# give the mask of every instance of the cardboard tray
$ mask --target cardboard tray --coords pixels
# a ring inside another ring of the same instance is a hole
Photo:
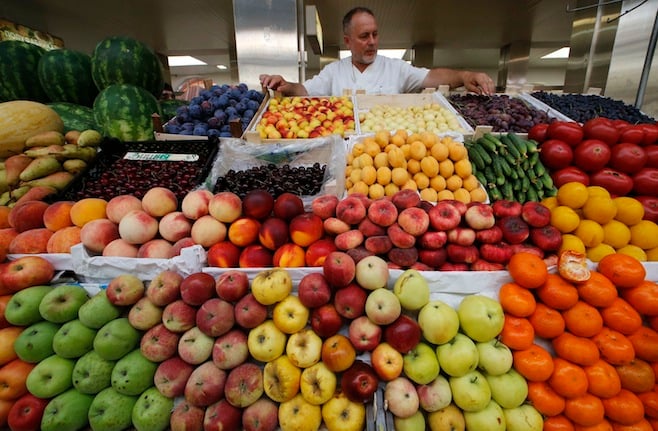
[[[212,167],[219,148],[219,140],[215,138],[202,140],[123,142],[115,139],[106,139],[101,144],[101,148],[95,160],[83,174],[79,175],[63,190],[51,199],[56,200],[78,200],[84,197],[98,197],[108,200],[119,194],[134,194],[129,178],[122,176],[117,162],[125,158],[125,164],[139,163],[145,160],[161,163],[167,163],[171,161],[182,161],[194,163],[196,168],[196,177],[192,184],[197,186],[204,183]],[[180,190],[175,177],[167,179],[159,177],[157,173],[152,173],[152,186],[170,187],[181,198],[184,193],[191,190]],[[112,174],[113,179],[107,186],[101,189],[99,183],[104,177]]]

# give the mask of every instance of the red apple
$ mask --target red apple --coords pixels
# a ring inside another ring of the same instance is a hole
[[[256,300],[252,293],[248,293],[235,304],[234,311],[235,322],[243,328],[248,329],[254,328],[266,320],[268,312],[267,307]]]
[[[352,282],[347,286],[339,289],[335,292],[334,299],[334,303],[337,313],[348,319],[353,319],[364,314],[365,304],[367,297],[366,291],[356,283]]]
[[[343,324],[342,318],[333,304],[329,303],[312,310],[310,318],[310,324],[315,333],[322,337],[329,337],[338,333]]]
[[[154,384],[162,394],[170,398],[174,398],[183,395],[187,380],[194,370],[195,366],[184,361],[177,355],[165,360],[159,364],[154,375]]]
[[[344,252],[340,251],[334,251],[327,256],[323,264],[323,273],[330,286],[337,288],[345,287],[355,279],[356,265],[351,256]]]
[[[12,403],[13,404],[9,410],[7,418],[7,424],[12,431],[35,431],[40,429],[43,414],[49,399],[38,398],[30,393],[26,393]]]
[[[55,270],[51,262],[40,256],[24,256],[4,264],[0,273],[0,285],[5,286],[11,291],[16,292],[30,286],[48,284],[54,276]]]
[[[110,302],[115,305],[120,306],[134,305],[138,301],[144,296],[146,290],[143,281],[136,276],[131,274],[122,274],[113,278],[109,283],[106,289],[107,297]]]
[[[378,387],[379,379],[373,368],[365,362],[357,359],[341,376],[340,387],[345,394],[350,400],[355,402],[366,403],[372,400]]]
[[[204,430],[239,430],[241,425],[242,409],[231,405],[226,399],[221,399],[221,400],[207,407],[204,418]]]
[[[363,315],[351,321],[348,328],[348,337],[354,346],[359,351],[372,351],[380,342],[382,335],[382,328],[373,322],[366,316]]]
[[[226,301],[233,302],[237,301],[244,297],[249,292],[249,280],[246,272],[238,270],[229,270],[224,272],[218,276],[215,282],[215,290],[218,296]]]
[[[324,275],[319,272],[313,272],[304,275],[301,279],[298,286],[298,298],[303,305],[310,309],[318,307],[328,303],[331,298],[332,291]]]
[[[231,303],[220,298],[211,298],[204,302],[197,311],[196,316],[196,325],[202,332],[211,337],[217,337],[229,331],[234,326],[234,307]]]
[[[395,349],[401,353],[405,354],[412,350],[421,340],[421,328],[416,320],[402,313],[394,322],[386,326],[384,330],[384,341],[391,345]]]
[[[196,272],[185,277],[180,284],[181,297],[183,301],[192,306],[199,306],[214,296],[216,292],[215,289],[215,280],[213,276],[207,273],[201,272]]]

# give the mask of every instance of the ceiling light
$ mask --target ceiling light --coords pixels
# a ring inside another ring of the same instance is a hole
[[[563,47],[540,57],[543,59],[562,59],[567,58],[569,57],[570,49],[569,47]]]
[[[227,68],[228,67],[222,64],[219,65],[216,66],[216,67],[221,70],[226,70]]]
[[[168,56],[168,63],[170,67],[183,66],[188,66],[205,65],[208,64],[194,57],[190,56]]]
[[[405,56],[406,49],[378,49],[377,54],[387,57],[401,59]],[[340,59],[342,59],[350,56],[351,52],[348,50],[340,50],[339,53]]]

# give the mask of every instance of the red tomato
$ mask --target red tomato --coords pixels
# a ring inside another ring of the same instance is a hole
[[[550,174],[556,187],[560,187],[565,183],[574,181],[582,183],[586,185],[590,185],[590,179],[587,173],[578,168],[574,166],[571,166],[555,171]]]
[[[644,215],[643,219],[646,220],[653,221],[654,223],[658,223],[658,198],[653,196],[635,196],[634,198],[641,202],[644,208]]]
[[[552,170],[556,170],[564,168],[571,165],[574,156],[572,147],[567,144],[563,141],[556,139],[548,139],[539,145],[540,151],[540,159],[546,167]]]
[[[574,150],[574,164],[584,171],[589,173],[598,171],[606,167],[611,157],[611,151],[609,146],[604,142],[598,139],[586,139],[576,146]]]
[[[653,144],[646,146],[642,147],[647,155],[647,162],[645,163],[645,167],[653,167],[658,168],[658,145]]]
[[[583,125],[583,130],[586,138],[593,139],[599,139],[609,145],[614,145],[619,140],[620,132],[608,118],[598,117],[586,121]]]
[[[643,130],[644,134],[644,139],[641,144],[645,146],[647,145],[658,144],[658,125],[652,124],[641,124],[637,126]]]
[[[573,122],[559,121],[554,121],[548,126],[547,133],[547,137],[551,139],[558,139],[563,141],[573,147],[574,147],[583,140],[584,134],[582,127],[578,124]]]
[[[624,173],[631,174],[637,172],[645,166],[648,157],[642,146],[627,142],[622,142],[612,147],[610,162],[610,167],[614,168]]]
[[[628,142],[638,144],[642,144],[644,139],[645,135],[643,128],[637,125],[630,125],[622,129],[619,139],[619,142]]]
[[[633,191],[639,195],[658,196],[658,168],[643,168],[633,176]]]
[[[611,168],[604,168],[590,176],[590,184],[602,187],[609,191],[611,195],[618,196],[626,196],[633,188],[633,179],[628,175],[622,172],[620,172]]]
[[[531,127],[528,132],[528,138],[536,141],[540,143],[544,142],[547,138],[547,131],[550,124],[544,123],[539,123]]]

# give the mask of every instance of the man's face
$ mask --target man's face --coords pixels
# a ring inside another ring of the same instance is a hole
[[[377,24],[375,18],[366,13],[358,13],[352,17],[352,19],[348,34],[344,36],[344,41],[346,45],[350,50],[352,54],[352,60],[354,63],[367,64],[374,62],[377,53],[378,43],[378,33]]]

